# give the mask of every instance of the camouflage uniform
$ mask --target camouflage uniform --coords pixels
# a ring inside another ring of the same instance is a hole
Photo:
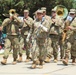
[[[71,51],[73,47],[74,48],[72,44],[72,42],[74,39],[73,35],[74,36],[72,31],[67,27],[69,26],[73,26],[73,23],[75,26],[75,9],[70,9],[69,16],[68,15],[66,22],[65,23],[66,29],[65,27],[66,31],[66,37],[64,45],[65,55],[63,60],[63,64],[66,65],[68,65],[69,54],[72,53]],[[72,14],[72,15],[71,16],[71,14]],[[73,36],[71,36],[71,35],[72,35]]]
[[[50,37],[52,40],[53,53],[54,57],[54,61],[57,62],[58,49],[58,47],[60,40],[60,36],[62,32],[63,25],[63,21],[61,17],[56,17],[55,20],[56,21],[52,23],[50,31]]]
[[[50,62],[50,59],[52,56],[53,49],[51,45],[52,43],[52,41],[50,37],[48,36],[46,41],[47,49],[47,57],[45,58],[45,62],[48,62],[46,63]],[[49,26],[51,26],[52,23],[51,18],[50,16],[46,15],[46,9],[47,8],[43,7],[41,9],[43,12],[43,18],[47,20],[49,22]]]
[[[52,39],[48,36],[46,43],[47,45],[47,56],[45,60],[45,62],[50,62],[50,58],[52,57],[53,53],[52,43]],[[45,18],[49,23],[49,28],[51,26],[52,22],[51,17],[46,15],[44,16]],[[50,34],[50,33],[49,32],[49,34]]]
[[[27,42],[26,39],[28,35],[28,33],[31,33],[29,32],[32,27],[33,21],[33,19],[32,18],[28,16],[27,18],[23,18],[27,21],[24,21],[24,22],[21,33],[24,39],[24,43],[26,50],[26,54],[27,58],[25,59],[30,59],[29,54],[30,56],[30,48],[31,42]],[[24,12],[29,12],[26,10],[24,10]],[[29,39],[29,38],[28,37],[28,39]]]
[[[24,48],[24,38],[23,38],[21,33],[21,29],[18,30],[20,30],[19,33],[19,38],[18,36],[19,40],[19,52],[18,50],[19,58],[18,57],[17,62],[22,62],[22,56]]]
[[[43,63],[44,60],[47,54],[47,48],[46,48],[46,43],[45,43],[47,39],[48,33],[50,27],[48,21],[45,18],[44,20],[40,21],[38,19],[34,22],[34,31],[33,31],[33,36],[35,39],[36,40],[36,44],[37,45],[35,49],[35,51],[33,51],[34,52],[34,56],[36,56],[36,57],[34,57],[34,59],[33,59],[33,64],[36,64],[35,60],[36,61],[35,58],[38,58],[40,62],[40,64],[39,65],[43,65],[42,63]],[[45,28],[47,28],[47,30],[48,30],[47,32],[42,27],[38,27],[40,25],[44,26]],[[36,54],[37,54],[36,51],[38,50],[39,53],[38,55],[35,55]],[[39,12],[40,14],[41,12]],[[38,49],[36,50],[36,49]],[[37,48],[38,47],[38,48]]]
[[[5,64],[6,64],[7,59],[9,55],[9,53],[11,50],[12,48],[13,50],[13,57],[14,59],[12,60],[16,62],[17,56],[17,52],[19,48],[19,43],[18,34],[19,30],[18,32],[19,28],[19,27],[21,23],[20,19],[17,19],[19,18],[15,16],[13,20],[10,20],[10,18],[5,19],[2,24],[2,28],[6,26],[7,38],[5,39],[4,50],[4,57],[3,55],[4,60],[0,63]],[[13,64],[14,64],[14,63],[13,62]]]
[[[72,28],[73,26],[71,33],[70,39],[71,45],[71,53],[72,63],[75,63],[76,55],[76,16],[70,25]]]

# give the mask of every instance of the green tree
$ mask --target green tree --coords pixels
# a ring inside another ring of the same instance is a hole
[[[8,13],[9,9],[13,8],[17,10],[17,12],[21,15],[23,15],[23,10],[25,9],[29,9],[30,11],[30,16],[32,16],[32,13],[36,11],[36,10],[41,8],[42,7],[46,7],[47,9],[47,14],[51,15],[49,14],[51,14],[51,9],[58,5],[63,5],[69,10],[71,8],[76,8],[76,0],[0,0],[0,16],[2,20],[3,18],[2,14],[4,13]]]

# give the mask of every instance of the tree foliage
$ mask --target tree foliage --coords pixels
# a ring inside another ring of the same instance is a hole
[[[4,13],[8,13],[9,9],[13,8],[17,10],[17,11],[21,16],[23,13],[24,8],[25,9],[29,9],[30,10],[30,14],[32,17],[32,13],[36,11],[38,9],[39,9],[44,6],[47,8],[47,14],[50,14],[52,7],[53,9],[56,5],[60,5],[60,4],[65,6],[68,10],[71,8],[76,8],[76,0],[0,0],[0,13],[1,19],[3,19],[2,14]]]

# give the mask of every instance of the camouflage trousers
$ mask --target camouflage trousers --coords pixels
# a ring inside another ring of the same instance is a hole
[[[22,56],[24,45],[24,41],[23,37],[20,37],[19,40],[19,56]]]
[[[64,49],[64,41],[63,43],[61,39],[59,40],[60,52],[60,59],[63,59],[64,57],[65,52]]]
[[[57,59],[58,54],[58,50],[59,40],[59,36],[58,35],[50,34],[50,39],[51,37],[52,43],[53,51],[54,59]]]
[[[46,42],[47,52],[47,57],[51,58],[53,54],[53,50],[52,43],[52,39],[49,37],[47,38],[45,44]]]
[[[31,47],[30,49],[31,43],[31,39],[29,39],[29,42],[26,42],[27,35],[24,35],[23,39],[24,37],[24,43],[26,51],[26,55],[28,59],[29,58],[31,53]]]
[[[69,39],[66,39],[63,46],[64,52],[64,58],[69,58],[70,53],[71,49],[71,43],[67,40]]]
[[[46,39],[42,38],[37,38],[33,40],[32,53],[33,61],[36,61],[38,58],[40,61],[44,61],[47,54],[47,50],[45,42],[46,42]]]
[[[71,46],[71,58],[76,58],[76,30],[71,36],[70,38]]]
[[[39,52],[39,48],[36,42],[36,38],[35,40],[32,36],[32,46],[31,50],[32,54],[32,60],[34,61],[38,60]]]
[[[9,55],[9,53],[13,48],[13,57],[15,62],[17,58],[17,53],[19,49],[19,40],[17,35],[12,35],[8,36],[5,40],[4,49],[4,54],[3,58],[7,59]]]

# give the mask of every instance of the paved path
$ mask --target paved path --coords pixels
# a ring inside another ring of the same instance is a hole
[[[43,68],[44,69],[37,69],[39,68],[33,69],[30,68],[32,63],[33,62],[25,63],[26,62],[19,63],[15,64],[17,65],[12,65],[12,60],[13,60],[11,55],[10,55],[7,62],[7,65],[1,65],[0,63],[0,75],[76,75],[76,66],[71,64],[71,60],[69,61],[69,65],[68,66],[64,66],[61,61],[59,61],[56,63],[52,62],[54,61],[52,59],[50,63],[46,63]],[[0,62],[2,59],[2,55],[0,55]],[[23,60],[25,60],[25,56],[23,56]]]

